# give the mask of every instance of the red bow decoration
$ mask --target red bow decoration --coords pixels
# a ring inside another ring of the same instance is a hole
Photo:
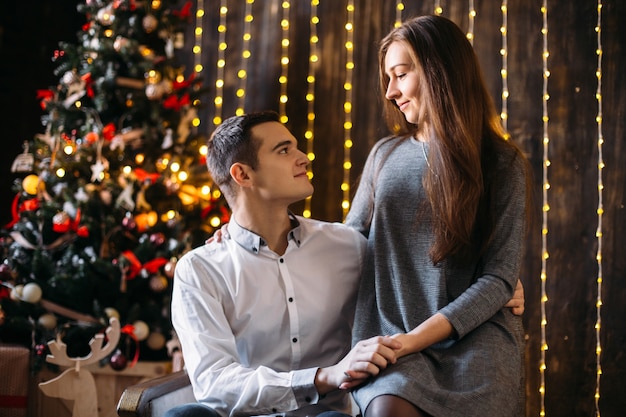
[[[11,209],[12,215],[12,220],[3,227],[9,229],[13,227],[19,220],[20,216],[18,214],[24,211],[33,211],[39,209],[39,200],[36,198],[29,199],[19,204],[19,194],[16,195],[13,200]]]
[[[116,133],[116,129],[114,123],[110,123],[103,127],[102,131],[102,135],[105,140],[110,141],[112,140]]]
[[[181,19],[185,19],[189,20],[191,16],[191,11],[192,3],[189,1],[185,3],[185,4],[181,9],[180,11],[175,11],[177,10],[172,11],[172,14],[181,18]]]
[[[156,182],[160,175],[161,174],[155,173],[150,173],[140,168],[136,168],[134,171],[136,177],[139,181],[144,182],[148,180],[152,183]]]
[[[189,87],[195,79],[197,74],[194,71],[187,80],[180,81],[180,82],[175,80],[172,82],[172,86],[174,90],[178,90]]]
[[[122,256],[126,258],[130,264],[128,273],[125,279],[134,279],[139,273],[143,268],[147,271],[152,274],[156,273],[160,268],[168,262],[167,258],[159,257],[147,262],[142,265],[140,261],[132,251],[128,250],[123,252],[122,251]]]
[[[220,210],[222,214],[221,221],[222,223],[226,223],[229,222],[230,218],[230,214],[228,210],[224,207],[222,206],[220,209]]]
[[[164,100],[163,105],[164,108],[176,110],[178,112],[184,106],[190,104],[189,94],[185,94],[184,96],[179,99],[174,95],[169,96],[168,98]]]
[[[139,353],[140,351],[139,346],[139,342],[137,338],[134,333],[134,326],[129,324],[123,326],[120,330],[121,333],[127,335],[132,338],[135,342],[135,350],[133,358],[129,365],[129,368],[132,368],[137,362],[139,358]]]
[[[65,233],[69,231],[75,232],[78,236],[83,237],[89,237],[89,231],[87,227],[79,225],[81,218],[81,213],[80,209],[77,209],[76,218],[72,221],[69,216],[60,223],[53,223],[53,230],[58,233]]]
[[[87,73],[80,77],[85,83],[85,87],[87,96],[91,98],[93,98],[95,95],[93,87],[93,83],[94,83],[92,75],[90,72]]]
[[[202,209],[200,216],[201,219],[206,219],[207,217],[213,209],[215,207],[211,204],[208,205]]]
[[[47,105],[54,97],[54,92],[51,90],[37,90],[37,94],[36,96],[39,101],[40,99],[40,105],[43,111],[46,109]]]

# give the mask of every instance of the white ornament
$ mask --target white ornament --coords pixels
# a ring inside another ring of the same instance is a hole
[[[25,301],[33,304],[39,302],[42,296],[42,291],[41,287],[37,284],[32,282],[27,284],[23,287],[21,299]]]
[[[133,333],[137,339],[137,340],[142,341],[148,338],[150,332],[149,327],[144,321],[138,320],[133,323],[134,329]]]

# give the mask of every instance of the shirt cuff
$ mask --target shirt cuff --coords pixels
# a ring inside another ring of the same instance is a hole
[[[310,368],[301,370],[293,371],[292,387],[295,398],[299,407],[302,407],[306,405],[315,404],[320,400],[320,397],[314,383],[317,372],[319,368]]]

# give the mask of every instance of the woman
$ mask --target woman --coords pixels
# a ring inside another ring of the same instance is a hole
[[[523,340],[521,319],[503,307],[513,294],[519,271],[529,194],[527,162],[521,152],[505,138],[497,113],[486,88],[476,56],[464,34],[452,21],[439,16],[424,16],[408,21],[392,31],[382,40],[379,52],[381,88],[385,93],[384,115],[395,136],[380,140],[371,152],[346,222],[368,236],[368,255],[360,287],[353,338],[354,342],[376,335],[393,335],[402,343],[397,362],[354,391],[354,397],[365,416],[512,416],[520,413],[523,406]]]

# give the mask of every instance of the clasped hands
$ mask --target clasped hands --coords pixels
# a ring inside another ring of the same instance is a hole
[[[408,353],[401,342],[408,335],[401,333],[390,336],[377,336],[358,342],[346,356],[336,365],[325,368],[320,368],[316,376],[316,385],[320,394],[325,394],[337,388],[345,390],[353,389],[368,379],[376,376],[390,365],[395,364],[398,359]],[[515,315],[522,315],[525,309],[523,284],[518,280],[513,296],[505,306],[505,308],[510,308]]]
[[[335,365],[328,367],[319,369],[316,378],[316,385],[320,394],[325,394],[335,389],[349,390],[359,385],[369,378],[374,377],[390,365],[395,363],[398,358],[397,352],[401,348],[402,344],[390,336],[375,336],[358,342],[344,358]]]

